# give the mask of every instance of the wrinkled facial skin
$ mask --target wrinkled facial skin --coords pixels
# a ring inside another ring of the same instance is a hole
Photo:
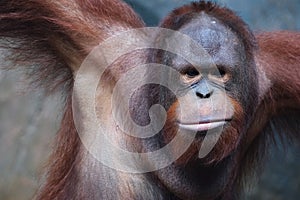
[[[171,165],[154,173],[166,188],[177,196],[184,199],[211,199],[216,197],[224,188],[230,179],[228,171],[234,168],[233,158],[240,142],[245,134],[257,103],[257,81],[255,65],[253,60],[247,60],[245,49],[238,36],[218,20],[205,14],[200,13],[198,17],[194,18],[178,30],[182,33],[188,35],[205,49],[211,58],[207,60],[200,56],[195,67],[179,56],[166,52],[160,52],[155,54],[153,62],[163,64],[171,67],[179,72],[176,76],[178,83],[178,93],[174,94],[166,88],[156,85],[145,86],[142,92],[137,92],[133,104],[139,105],[139,113],[132,112],[132,117],[139,124],[144,125],[149,123],[148,110],[153,104],[160,103],[167,111],[167,121],[162,131],[154,137],[143,141],[145,151],[154,151],[169,143],[175,136],[178,130],[188,134],[189,131],[196,131],[197,133],[194,141],[187,151]],[[199,150],[206,134],[214,134],[212,130],[223,126],[222,132],[218,141],[210,153],[201,160],[198,156]],[[173,75],[149,70],[148,76],[159,76],[167,78]],[[179,147],[173,147],[175,152]]]
[[[219,141],[211,153],[211,154],[202,160],[209,163],[221,160],[232,152],[236,148],[241,136],[242,130],[246,125],[245,118],[245,114],[248,104],[250,104],[247,89],[251,87],[250,82],[245,75],[249,73],[245,57],[243,46],[236,35],[226,27],[216,20],[206,16],[201,16],[201,18],[194,20],[181,28],[179,31],[187,35],[203,47],[211,57],[207,59],[200,55],[197,66],[193,66],[180,57],[172,55],[165,57],[165,61],[172,67],[180,72],[180,84],[184,90],[189,91],[184,95],[177,95],[180,104],[173,103],[170,107],[170,111],[175,110],[175,116],[171,116],[168,124],[175,124],[184,130],[189,130],[198,131],[200,136],[204,136],[208,130],[219,126],[223,126],[223,130]],[[198,141],[195,145],[194,152],[189,152],[179,161],[187,161],[193,153],[199,150],[201,143],[202,137],[197,137]],[[166,135],[170,136],[171,131],[166,130]]]

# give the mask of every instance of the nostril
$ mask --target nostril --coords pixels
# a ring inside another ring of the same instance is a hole
[[[201,92],[196,92],[196,95],[201,98],[210,98],[213,92],[213,90],[209,90],[211,91]]]
[[[197,95],[198,97],[203,99],[208,98],[210,98],[213,93],[213,87],[204,79],[202,79],[196,86],[194,89],[196,93],[196,97]]]

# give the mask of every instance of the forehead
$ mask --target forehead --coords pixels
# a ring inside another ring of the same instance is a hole
[[[199,15],[194,18],[188,23],[180,28],[180,32],[181,32],[188,35],[199,43],[205,47],[216,47],[224,43],[237,44],[239,40],[237,36],[227,27],[221,22],[217,19],[204,13],[199,13]]]
[[[241,50],[241,45],[237,36],[237,35],[226,26],[217,19],[204,13],[199,13],[199,15],[194,18],[188,23],[180,28],[180,32],[186,34],[199,44],[215,59],[220,59],[229,61],[233,62],[236,57]]]

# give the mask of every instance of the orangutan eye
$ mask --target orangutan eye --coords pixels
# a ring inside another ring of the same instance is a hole
[[[192,69],[188,69],[185,73],[186,76],[190,78],[194,78],[194,77],[199,75],[201,73],[197,72],[199,71],[194,68],[190,68]]]
[[[190,68],[186,70],[185,70],[183,74],[187,77],[189,78],[193,78],[199,75],[200,74],[198,70],[194,68]]]

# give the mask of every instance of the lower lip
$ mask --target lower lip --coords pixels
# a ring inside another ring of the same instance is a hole
[[[182,130],[183,129],[194,131],[198,131],[197,132],[201,131],[205,131],[216,128],[222,126],[226,124],[226,121],[221,121],[219,122],[214,122],[198,124],[180,124],[179,122],[179,126]]]

